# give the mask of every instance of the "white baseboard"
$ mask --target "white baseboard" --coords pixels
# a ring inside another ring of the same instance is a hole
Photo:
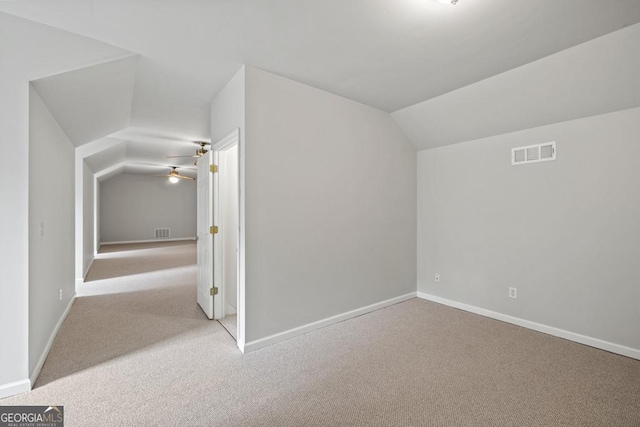
[[[126,244],[149,243],[158,243],[176,241],[187,241],[191,240],[195,241],[197,237],[189,237],[187,238],[182,238],[160,239],[138,240],[125,241],[105,242],[101,242],[99,246],[106,245]]]
[[[30,391],[31,389],[31,383],[29,379],[26,379],[6,384],[0,385],[0,399],[12,396],[18,394]]]
[[[530,329],[600,349],[632,358],[640,360],[640,350],[598,339],[561,329],[489,310],[463,303],[420,292],[417,293],[418,298],[424,299],[494,319]]]
[[[416,297],[416,292],[412,292],[404,295],[383,301],[364,307],[340,314],[314,322],[256,340],[245,343],[241,351],[248,353],[273,344],[325,327],[368,313],[380,309],[399,303]]]
[[[38,362],[30,376],[31,386],[34,384],[44,364],[53,344],[56,337],[63,323],[71,309],[76,297],[76,293],[74,293],[65,310],[60,318],[51,334],[46,346],[38,361]]]

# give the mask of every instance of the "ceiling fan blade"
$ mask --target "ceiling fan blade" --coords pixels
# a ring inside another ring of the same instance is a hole
[[[152,175],[150,176],[157,177],[168,177],[171,175]]]
[[[165,158],[195,158],[200,157],[196,155],[192,155],[190,156],[169,156]]]
[[[179,175],[173,175],[175,176],[182,179],[194,180],[196,179],[188,176],[181,175],[177,174]]]

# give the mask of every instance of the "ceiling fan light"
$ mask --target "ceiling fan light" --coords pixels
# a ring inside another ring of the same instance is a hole
[[[175,176],[170,176],[169,178],[169,182],[174,183],[174,184],[178,182],[179,180],[179,178]]]

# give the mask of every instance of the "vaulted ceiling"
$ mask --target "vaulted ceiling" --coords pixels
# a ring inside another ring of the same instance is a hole
[[[209,140],[209,102],[243,63],[254,66],[390,112],[418,149],[466,140],[552,121],[597,113],[601,107],[548,115],[519,111],[510,128],[493,117],[519,101],[509,98],[510,88],[529,84],[531,93],[515,93],[539,103],[537,86],[551,80],[548,102],[554,101],[558,87],[572,78],[548,73],[556,64],[546,57],[640,22],[639,0],[590,0],[568,1],[546,0],[461,0],[453,7],[434,0],[238,0],[187,1],[169,0],[27,0],[0,2],[0,11],[121,48],[121,55],[106,62],[33,81],[34,86],[75,145],[96,144],[108,152],[88,150],[87,163],[96,171],[157,171],[160,166],[174,164],[166,156],[192,154],[197,147],[193,141]],[[608,108],[628,107],[633,103],[616,92],[615,99],[606,99]],[[498,92],[497,109],[483,114],[487,99]],[[575,55],[575,71],[580,73],[579,45]],[[182,165],[188,166],[192,159],[183,159]],[[625,61],[623,52],[614,60]],[[504,78],[506,72],[521,70]],[[571,104],[565,110],[577,110]],[[614,73],[607,78],[619,79]]]

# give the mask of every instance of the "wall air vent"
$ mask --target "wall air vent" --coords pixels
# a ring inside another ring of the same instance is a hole
[[[169,239],[170,237],[170,228],[158,228],[154,229],[154,239]]]
[[[512,165],[516,165],[532,163],[544,161],[556,160],[556,141],[547,143],[532,145],[523,147],[513,148],[511,157],[512,161]]]

